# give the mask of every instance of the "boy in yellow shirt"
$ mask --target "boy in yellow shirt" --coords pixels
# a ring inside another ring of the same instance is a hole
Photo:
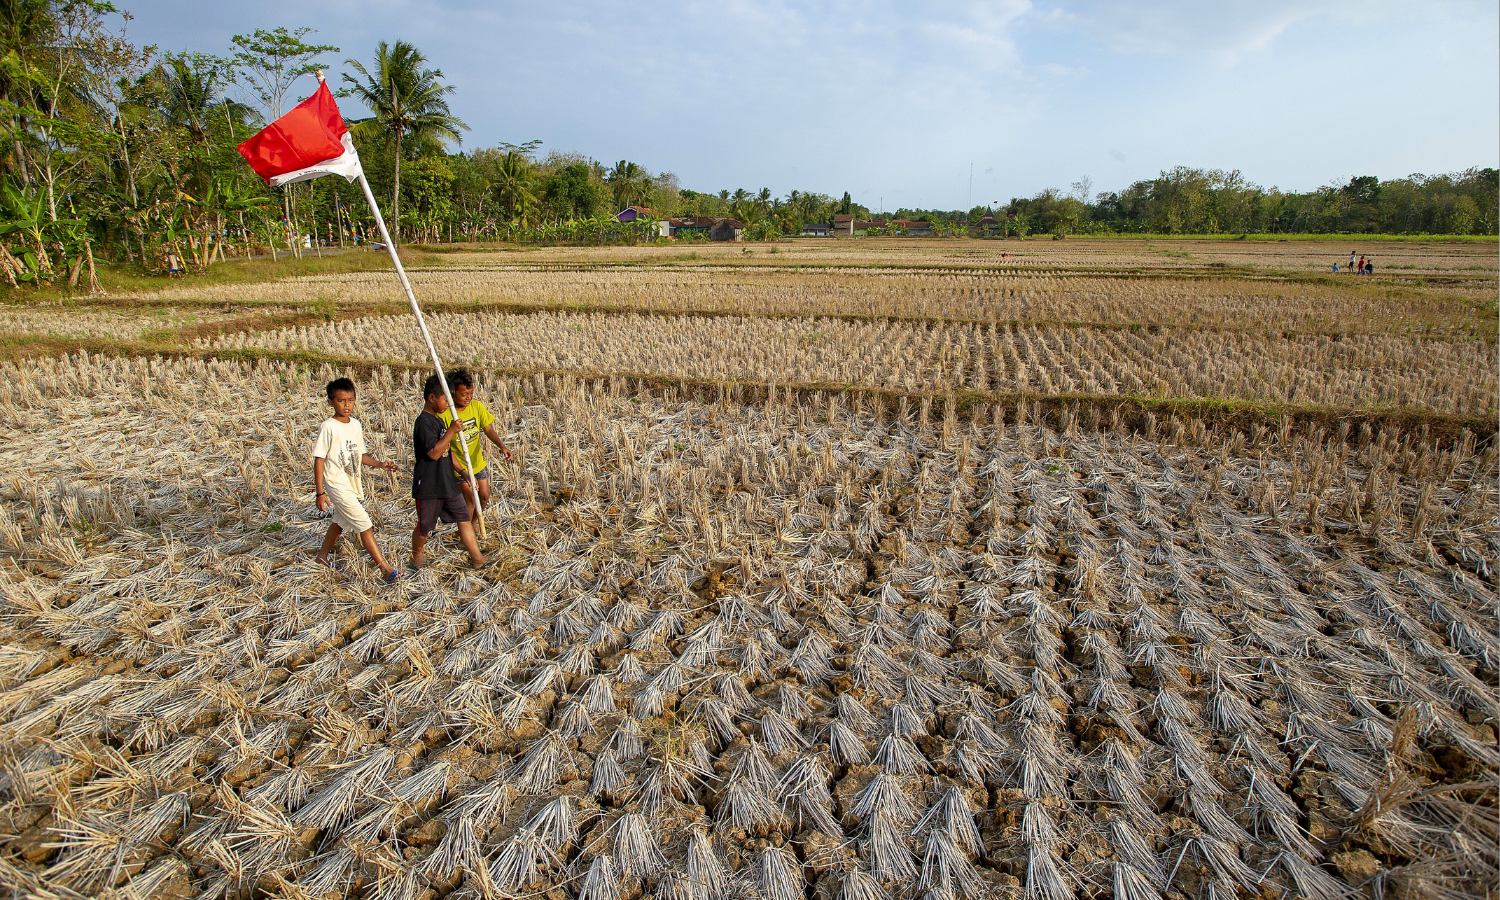
[[[463,447],[467,448],[468,460],[472,463],[479,494],[479,502],[475,503],[466,468],[464,449],[458,446],[454,447],[451,454],[456,477],[470,512],[470,520],[477,526],[480,517],[491,496],[488,464],[483,452],[481,435],[486,436],[497,446],[508,462],[513,455],[494,427],[495,418],[482,401],[474,399],[474,378],[467,369],[459,369],[448,374],[447,379],[452,393],[458,419],[462,424]],[[452,424],[455,411],[447,409],[439,415],[445,427]]]

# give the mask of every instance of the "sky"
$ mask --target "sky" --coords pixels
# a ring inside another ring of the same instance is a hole
[[[844,193],[872,208],[966,208],[1086,182],[1092,193],[1120,189],[1177,165],[1238,170],[1252,183],[1301,191],[1363,175],[1393,178],[1500,164],[1500,14],[1494,1],[1480,2],[1118,2],[827,0],[800,3],[760,0],[536,3],[504,0],[331,0],[210,5],[197,0],[116,0],[132,17],[126,34],[162,50],[229,51],[231,34],[278,26],[315,28],[311,39],[341,47],[325,61],[337,72],[349,56],[369,62],[379,40],[413,43],[454,87],[451,109],[469,124],[465,149],[539,138],[543,150],[579,152],[607,163],[627,158],[701,192],[731,189]]]

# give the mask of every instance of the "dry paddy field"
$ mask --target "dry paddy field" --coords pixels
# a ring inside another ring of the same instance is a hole
[[[517,458],[495,466],[488,569],[468,571],[449,531],[439,533],[429,570],[391,589],[347,546],[337,574],[311,564],[326,523],[313,508],[307,456],[327,379],[351,371],[372,451],[408,467],[422,358],[390,275],[323,276],[232,288],[187,285],[33,318],[10,305],[0,396],[0,886],[17,896],[874,900],[878,898],[1482,898],[1496,889],[1499,662],[1494,246],[1381,244],[1378,259],[1426,274],[1345,281],[1297,271],[1305,244],[815,242],[777,247],[461,253],[416,277],[444,350],[472,366]],[[401,560],[413,518],[406,478],[368,477],[378,541]]]

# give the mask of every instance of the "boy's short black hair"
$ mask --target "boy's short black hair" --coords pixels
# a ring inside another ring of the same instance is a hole
[[[474,380],[472,375],[467,369],[461,368],[452,371],[447,374],[447,378],[450,388],[465,387],[474,387]]]
[[[430,397],[443,394],[442,382],[437,374],[433,374],[426,379],[423,388],[423,398],[424,402]]]
[[[339,377],[329,382],[326,387],[326,396],[329,401],[333,400],[336,392],[341,391],[347,391],[352,394],[357,393],[354,382],[349,377]]]

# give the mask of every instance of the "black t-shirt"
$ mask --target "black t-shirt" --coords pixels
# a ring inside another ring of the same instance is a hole
[[[446,428],[440,419],[424,410],[416,419],[413,431],[414,460],[412,494],[413,499],[441,499],[458,496],[460,492],[454,473],[451,458],[451,451],[436,460],[430,459],[428,453],[443,438]]]

